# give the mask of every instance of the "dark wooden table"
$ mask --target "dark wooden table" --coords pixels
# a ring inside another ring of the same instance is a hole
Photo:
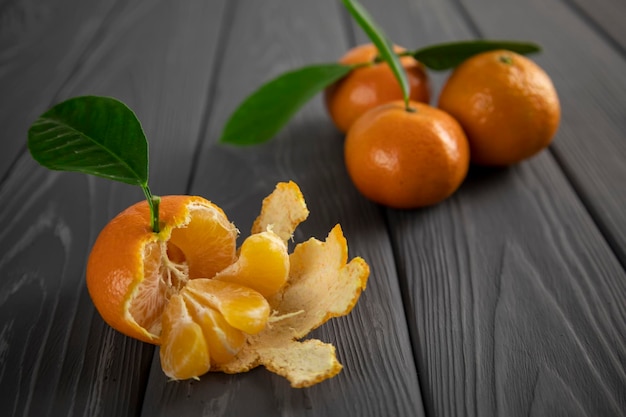
[[[396,211],[372,204],[358,194],[349,181],[342,160],[342,138],[325,113],[320,96],[307,105],[273,141],[254,148],[234,148],[216,144],[225,121],[242,99],[265,81],[285,71],[308,64],[334,61],[350,47],[367,40],[337,0],[211,0],[159,1],[4,0],[0,6],[0,415],[7,416],[600,416],[626,416],[626,3],[622,0],[365,0],[361,1],[394,41],[411,49],[443,41],[480,38],[529,40],[543,45],[544,52],[533,57],[553,78],[562,102],[562,125],[551,147],[537,157],[504,170],[473,169],[458,193],[440,205],[420,210]],[[345,369],[335,378],[308,389],[292,389],[287,381],[260,368],[241,375],[209,374],[198,381],[168,382],[160,368],[157,348],[125,337],[106,326],[91,304],[84,282],[86,257],[98,232],[118,211],[143,198],[140,189],[78,174],[51,172],[37,165],[26,150],[26,130],[39,114],[65,98],[87,94],[114,96],[126,102],[140,117],[150,143],[151,187],[154,194],[199,194],[219,204],[242,231],[248,231],[263,198],[277,182],[292,179],[301,186],[312,214],[295,235],[297,241],[312,235],[322,239],[335,223],[342,223],[353,256],[362,255],[373,268],[368,287],[351,316],[333,320],[314,332],[314,336],[335,344]],[[432,73],[435,97],[447,73]]]

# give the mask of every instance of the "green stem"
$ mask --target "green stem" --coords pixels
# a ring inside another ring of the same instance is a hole
[[[159,220],[159,211],[160,197],[152,195],[148,186],[146,185],[141,185],[141,186],[150,208],[151,218],[151,227],[154,233],[159,233],[160,229]]]
[[[412,108],[411,108],[409,103],[410,101],[410,97],[407,93],[405,95],[403,91],[403,98],[405,105],[405,109],[412,112],[416,110]],[[385,62],[383,58],[379,55],[377,55],[372,62],[367,64],[377,64]],[[404,51],[404,52],[397,53],[395,54],[399,57],[409,56],[412,56],[414,52],[408,51]]]
[[[414,51],[406,51],[397,53],[395,54],[399,57],[412,56],[414,53]],[[384,62],[384,59],[378,55],[377,55],[374,60],[373,63],[380,63]]]

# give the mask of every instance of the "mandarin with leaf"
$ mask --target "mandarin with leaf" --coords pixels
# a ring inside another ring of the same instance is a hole
[[[352,70],[349,74],[326,89],[324,93],[326,107],[334,123],[340,131],[346,133],[354,122],[366,111],[385,103],[403,99],[403,92],[396,78],[388,64],[375,60],[379,55],[378,49],[372,44],[364,44],[355,47],[350,50],[338,61],[342,64],[350,65],[365,64]],[[400,57],[400,62],[406,73],[409,84],[409,99],[428,103],[430,99],[430,86],[428,76],[424,66],[420,62],[409,56]],[[406,49],[395,45],[394,50],[398,54]]]
[[[238,231],[219,207],[201,197],[193,196],[163,196],[160,205],[161,230],[156,234],[150,227],[150,210],[146,201],[135,204],[119,214],[102,229],[91,251],[87,266],[87,287],[95,306],[105,321],[116,330],[143,341],[161,345],[160,355],[163,369],[170,378],[181,379],[196,377],[233,358],[243,345],[246,335],[261,331],[269,321],[270,309],[265,297],[276,293],[287,281],[289,262],[286,243],[270,231],[249,236],[243,243],[245,250],[237,256],[236,242]],[[248,265],[259,258],[268,261],[254,266],[260,280],[251,281],[249,268],[233,268],[233,265]],[[221,271],[229,271],[230,266],[230,273],[213,280]]]

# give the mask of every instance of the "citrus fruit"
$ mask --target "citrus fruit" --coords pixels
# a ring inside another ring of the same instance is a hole
[[[336,357],[334,346],[315,339],[299,342],[300,338],[329,319],[346,314],[354,307],[367,282],[369,267],[362,258],[357,257],[348,262],[347,243],[339,225],[335,226],[324,243],[313,238],[296,246],[289,256],[287,244],[298,225],[308,217],[308,211],[299,187],[292,182],[278,184],[273,192],[263,200],[261,212],[253,224],[252,232],[237,250],[235,243],[238,232],[220,208],[200,197],[182,196],[162,196],[160,208],[161,231],[155,234],[150,228],[150,211],[146,201],[136,204],[123,211],[104,227],[92,248],[87,267],[87,285],[95,305],[102,316],[112,327],[132,337],[160,345],[159,355],[164,373],[173,380],[195,378],[209,371],[244,372],[259,365],[286,377],[295,388],[309,386],[336,375],[342,368]]]
[[[409,110],[401,100],[379,106],[367,112],[356,121],[348,133],[344,146],[344,155],[347,171],[357,189],[365,196],[375,202],[394,208],[415,208],[435,204],[450,196],[461,184],[467,173],[469,162],[468,144],[464,132],[455,119],[443,111],[423,103],[409,102]]]
[[[102,229],[91,251],[87,265],[87,287],[95,306],[103,318],[110,326],[127,335],[150,343],[160,343],[161,316],[171,295],[182,289],[189,279],[204,277],[209,279],[235,261],[237,230],[219,207],[200,197],[188,196],[163,196],[160,205],[161,232],[155,234],[150,227],[150,210],[146,201],[135,204],[119,214]]]
[[[388,65],[383,62],[374,62],[378,54],[377,48],[372,44],[365,44],[354,47],[350,50],[338,61],[343,64],[356,64],[369,63],[369,65],[354,69],[348,75],[332,85],[325,90],[325,103],[328,111],[333,121],[339,130],[346,133],[354,122],[369,109],[388,102],[403,99],[402,91],[398,82]],[[412,57],[400,57],[401,63],[406,72],[410,87],[410,100],[422,102],[430,102],[430,87],[426,71],[423,65]],[[396,53],[403,52],[404,48],[393,46]]]
[[[269,317],[270,307],[265,298],[256,291],[238,284],[203,278],[191,280],[179,293],[172,296],[163,315],[162,342],[160,353],[162,369],[167,376],[173,379],[186,379],[196,377],[209,371],[212,365],[218,365],[232,359],[241,348],[245,340],[245,333],[253,334],[263,330]]]
[[[250,336],[248,341],[233,360],[219,367],[226,372],[243,372],[260,365],[288,379],[293,387],[308,387],[338,374],[342,368],[336,357],[336,352],[334,346],[316,339],[299,340],[331,318],[346,315],[354,308],[362,292],[366,287],[369,274],[369,266],[362,258],[356,257],[348,262],[348,246],[340,226],[336,225],[323,242],[313,238],[297,245],[290,257],[291,268],[288,285],[282,288],[271,300],[271,308],[278,313],[270,326],[266,326],[261,332]]]
[[[536,154],[550,144],[558,128],[560,117],[560,106],[557,93],[551,80],[544,70],[531,60],[514,52],[499,50],[483,53],[473,56],[458,66],[445,83],[440,96],[438,106],[449,113],[458,120],[467,134],[472,162],[483,165],[504,166],[516,163]]]
[[[145,201],[124,210],[103,228],[91,251],[87,268],[87,285],[94,304],[106,322],[122,333],[141,340],[161,345],[160,356],[163,370],[171,379],[186,379],[206,373],[211,367],[231,360],[245,343],[245,335],[259,332],[268,323],[270,308],[265,297],[277,292],[286,282],[289,269],[287,247],[280,237],[269,231],[249,236],[243,243],[238,256],[236,252],[237,230],[219,207],[200,197],[182,196],[166,196],[161,199],[160,209],[161,231],[155,234],[150,227],[150,210]],[[255,263],[254,270],[259,281],[253,280],[250,265]],[[224,271],[219,279],[212,279]]]
[[[277,288],[282,287],[286,282],[289,271],[289,262],[286,256],[286,244],[276,233],[266,231],[251,235],[245,240],[240,249],[240,255],[237,261],[217,274],[214,279],[239,283],[255,290],[265,296],[269,296],[275,293]]]

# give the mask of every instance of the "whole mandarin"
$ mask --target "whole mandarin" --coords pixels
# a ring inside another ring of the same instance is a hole
[[[390,207],[406,209],[427,206],[440,202],[451,195],[462,183],[467,173],[469,164],[469,149],[466,137],[461,127],[456,120],[443,111],[423,103],[410,102],[408,111],[403,101],[397,101],[379,106],[367,112],[355,122],[349,131],[345,141],[344,150],[345,163],[350,177],[358,190],[366,197],[373,201]]]
[[[482,165],[505,166],[519,162],[536,154],[550,144],[558,128],[560,117],[560,106],[558,96],[553,84],[546,72],[531,60],[519,54],[504,50],[498,50],[482,53],[471,57],[455,69],[444,85],[439,100],[438,107],[448,112],[459,121],[466,133],[470,144],[471,162]]]

